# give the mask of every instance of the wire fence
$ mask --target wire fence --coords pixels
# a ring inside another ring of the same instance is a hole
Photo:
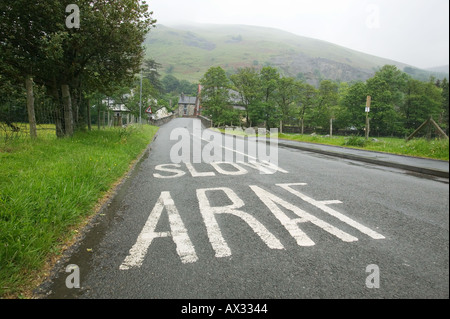
[[[0,105],[0,141],[7,142],[13,140],[30,137],[30,127],[27,109],[24,101],[16,101],[12,100]],[[109,105],[103,101],[94,105],[90,106],[89,117],[85,114],[78,119],[77,127],[82,130],[88,129],[100,129],[108,127],[123,126],[139,122],[138,118],[129,112],[122,109],[117,110],[116,105]],[[38,138],[55,138],[56,134],[57,114],[55,105],[49,98],[35,98],[34,106],[36,123],[36,129]]]

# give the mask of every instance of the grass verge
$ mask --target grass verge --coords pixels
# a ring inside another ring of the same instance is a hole
[[[369,138],[367,141],[364,137],[354,136],[345,137],[343,136],[332,136],[334,137],[315,135],[287,134],[278,133],[278,139],[292,140],[296,141],[321,144],[359,149],[382,152],[393,154],[443,160],[449,161],[449,139],[434,139],[428,140],[424,138],[416,138],[406,142],[405,139],[384,137],[382,138]],[[219,132],[242,136],[256,136],[254,135],[247,135],[245,131],[237,130],[238,131],[219,129],[215,128],[214,130]]]
[[[338,136],[329,137],[292,134],[279,134],[279,139],[284,139],[323,144],[360,149],[389,153],[393,154],[409,156],[443,160],[449,161],[449,139],[434,139],[428,140],[424,138],[416,138],[406,142],[405,139],[384,137],[382,138],[369,138],[367,141],[364,137],[352,136],[348,137]]]
[[[21,292],[27,290],[49,258],[62,253],[63,244],[75,236],[77,225],[81,225],[84,220],[94,213],[94,208],[99,200],[106,194],[113,184],[123,176],[130,168],[131,163],[139,156],[151,141],[158,128],[153,126],[145,125],[78,133],[72,138],[59,139],[46,137],[32,141],[28,139],[18,139],[0,145],[0,297],[10,296],[21,297]]]

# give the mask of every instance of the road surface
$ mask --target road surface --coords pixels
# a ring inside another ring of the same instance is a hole
[[[199,299],[408,298],[449,298],[449,190],[448,179],[435,180],[405,171],[283,147],[268,148],[266,143],[247,142],[242,149],[243,140],[200,129],[200,120],[179,118],[161,127],[148,153],[137,166],[108,207],[98,217],[95,223],[69,257],[61,261],[56,276],[40,288],[40,296],[47,298],[116,298]],[[67,265],[75,265],[74,271]]]

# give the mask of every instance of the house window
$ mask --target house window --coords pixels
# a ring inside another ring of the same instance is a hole
[[[187,106],[188,105],[184,104],[184,115],[187,115]]]

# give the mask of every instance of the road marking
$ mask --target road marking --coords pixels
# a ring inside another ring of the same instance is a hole
[[[185,164],[191,174],[192,177],[200,177],[215,176],[215,173],[213,172],[197,172],[193,166],[192,164],[187,162]]]
[[[205,224],[210,242],[215,252],[215,257],[226,257],[231,256],[231,251],[224,238],[223,237],[215,216],[217,214],[230,214],[239,217],[249,225],[252,229],[263,241],[270,249],[284,249],[284,247],[278,239],[271,233],[258,221],[252,216],[240,210],[239,210],[245,203],[229,188],[222,187],[218,188],[213,188],[197,189],[197,196],[201,213]],[[223,191],[233,203],[229,205],[214,207],[211,206],[206,193],[212,191]]]
[[[219,148],[233,152],[239,155],[238,160],[243,161],[243,157],[247,157],[253,160],[257,160],[256,154],[255,147],[250,148],[249,151],[252,155],[250,155],[244,152],[239,151],[233,148],[232,140],[229,141],[225,140],[225,147],[220,143],[215,144],[211,146],[211,142],[214,142],[216,138],[209,140],[191,133],[192,136],[209,143],[203,149],[202,156],[205,162],[211,162],[211,157],[209,153],[208,156],[203,156],[207,154],[206,150],[207,151],[215,150],[214,151],[215,154]],[[217,133],[211,131],[209,134],[210,137],[213,136],[222,138],[222,136]],[[238,143],[239,149],[244,150],[244,142]],[[232,161],[233,156],[228,155],[231,153],[226,154],[226,159]]]
[[[270,147],[267,147],[265,135],[258,136],[258,140],[247,140],[247,152],[245,152],[245,140],[231,135],[223,135],[213,131],[205,130],[203,134],[189,133],[194,137],[201,141],[209,142],[203,149],[202,154],[203,161],[208,163],[212,161],[221,161],[222,157],[219,151],[219,147],[225,150],[225,162],[233,162],[234,157],[232,153],[236,153],[236,162],[244,161],[244,157],[246,157],[250,160],[259,160],[269,162],[273,164],[278,164],[278,139],[270,139]],[[193,138],[194,148],[198,154],[199,150],[198,143],[195,143],[195,139]],[[222,144],[222,137],[224,137],[225,145]],[[208,135],[208,139],[204,138],[204,134]],[[214,156],[211,156],[211,151],[214,151]],[[194,161],[194,163],[199,163],[199,161]],[[268,150],[270,154],[266,154]]]
[[[183,263],[192,263],[198,260],[197,254],[169,191],[162,191],[135,243],[130,250],[128,255],[120,266],[121,271],[141,266],[149,247],[155,238],[171,237],[175,244],[178,255]],[[278,238],[253,216],[243,211],[244,202],[232,189],[225,187],[217,187],[213,188],[204,188],[196,190],[200,213],[203,219],[209,241],[215,253],[215,257],[230,257],[232,252],[223,236],[216,216],[220,214],[229,214],[238,217],[250,227],[270,249],[284,250],[285,248]],[[251,189],[285,228],[296,241],[299,246],[314,246],[315,242],[300,228],[301,223],[309,222],[332,235],[345,242],[355,242],[359,239],[349,234],[321,219],[286,201],[274,194],[256,185],[249,185]],[[328,200],[318,201],[292,188],[292,186],[305,186],[307,183],[285,183],[276,185],[316,207],[374,239],[384,239],[384,236],[359,223],[339,212],[326,205],[343,203],[338,200]],[[212,192],[222,192],[228,197],[230,204],[222,206],[212,206],[207,195]],[[164,209],[167,209],[170,231],[155,232],[155,230]],[[298,216],[293,217],[285,212],[287,210]],[[178,170],[173,169],[171,172],[179,174]],[[181,167],[177,164],[170,164],[176,167]],[[167,167],[163,166],[166,170],[171,171]]]
[[[181,170],[168,168],[165,166],[172,166],[178,168],[182,166],[178,164],[163,164],[155,166],[155,170],[157,170],[167,172],[175,173],[175,175],[162,175],[158,173],[154,173],[153,176],[157,178],[163,178],[163,179],[180,177],[181,176],[185,175],[185,172]]]
[[[140,267],[142,264],[145,256],[150,245],[155,238],[168,237],[172,237],[172,238],[176,245],[176,250],[183,263],[192,263],[197,261],[198,259],[193,245],[172,198],[171,197],[169,192],[162,192],[158,200],[150,214],[141,232],[138,237],[136,242],[130,250],[128,255],[120,266],[120,270],[126,270],[135,267]],[[156,227],[160,218],[162,212],[164,208],[167,210],[169,221],[171,231],[161,232],[155,232]]]
[[[278,171],[283,173],[287,173],[289,172],[285,170],[274,164],[267,161],[259,161],[261,162],[254,161],[250,161],[248,162],[239,162],[237,163],[242,164],[259,170],[261,174],[273,174]]]
[[[248,171],[235,163],[231,162],[211,162],[211,165],[220,173],[224,175],[232,175],[234,176],[246,174],[248,173]],[[233,166],[237,169],[235,170],[231,171],[223,169],[224,168],[220,165],[222,164],[224,164],[228,165]]]
[[[218,161],[209,163],[219,174],[226,175],[233,175],[235,176],[247,174],[248,172],[243,166],[249,167],[259,171],[260,174],[273,174],[277,172],[286,173],[289,172],[272,163],[264,161],[260,162],[255,161],[243,162],[226,162]],[[164,179],[176,178],[184,176],[187,173],[181,169],[181,164],[167,163],[169,164],[162,164],[155,166],[155,171],[160,171],[153,174],[154,177]],[[216,176],[216,173],[212,171],[207,171],[199,172],[192,163],[186,162],[184,164],[192,177],[209,177]],[[235,167],[235,170],[224,169],[227,165]],[[161,174],[158,172],[166,172],[172,174]]]
[[[315,206],[325,212],[335,217],[345,223],[351,226],[374,239],[384,239],[384,236],[361,224],[348,217],[337,211],[327,206],[329,204],[343,203],[342,202],[333,200],[334,201],[317,201],[291,188],[291,186],[306,185],[305,183],[288,183],[286,184],[275,184],[278,186],[301,198],[303,200]]]
[[[359,239],[331,225],[324,221],[285,201],[273,194],[255,185],[250,185],[250,187],[260,199],[264,203],[283,225],[297,242],[298,246],[312,246],[316,244],[299,228],[299,223],[310,222],[315,225],[333,235],[346,242],[353,242]],[[291,218],[278,207],[279,205],[295,213],[300,218]],[[297,183],[300,185],[306,185],[303,183]]]

